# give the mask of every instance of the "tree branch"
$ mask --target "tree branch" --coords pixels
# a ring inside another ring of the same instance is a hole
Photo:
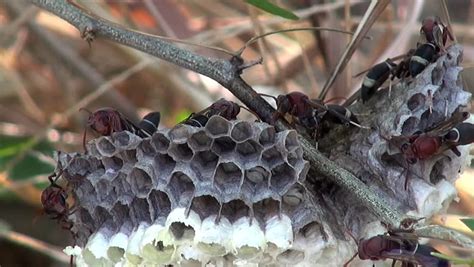
[[[70,2],[63,0],[29,0],[34,4],[62,18],[80,30],[80,31],[94,37],[101,37],[139,50],[182,67],[206,76],[216,81],[225,87],[251,109],[257,113],[263,121],[269,122],[274,112],[273,108],[264,100],[240,77],[243,61],[239,56],[228,59],[205,57],[178,47],[156,36],[126,29],[121,26],[98,17]],[[382,199],[375,194],[363,183],[356,177],[317,151],[308,139],[300,136],[300,141],[304,149],[305,155],[315,172],[329,179],[349,192],[356,201],[364,205],[382,221],[397,227],[405,216],[399,211],[391,207]],[[284,121],[277,121],[275,127],[280,130],[289,128]]]

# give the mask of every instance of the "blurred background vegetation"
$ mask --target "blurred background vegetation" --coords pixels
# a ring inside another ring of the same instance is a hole
[[[0,266],[65,266],[70,259],[59,252],[64,246],[72,244],[71,235],[54,221],[41,214],[40,191],[49,184],[47,177],[54,169],[53,151],[82,151],[82,136],[88,115],[78,111],[83,107],[93,110],[103,107],[114,107],[135,121],[149,111],[160,111],[162,115],[161,127],[170,127],[182,120],[192,111],[199,111],[221,97],[235,100],[227,90],[208,78],[155,59],[148,55],[114,43],[98,39],[89,44],[81,38],[79,32],[66,22],[23,1],[3,0],[0,4]],[[271,1],[299,16],[299,20],[290,20],[266,13],[242,1],[196,0],[85,0],[75,2],[99,16],[140,31],[180,39],[199,44],[217,46],[233,51],[238,50],[253,36],[266,32],[289,28],[319,26],[354,31],[370,2],[349,0],[279,0]],[[348,43],[350,36],[335,33],[306,31],[273,35],[248,48],[243,55],[247,61],[263,56],[264,63],[245,71],[243,78],[259,92],[276,94],[297,90],[316,97]],[[353,56],[348,66],[332,87],[328,97],[347,97],[360,86],[361,77],[353,79],[353,75],[387,58],[402,54],[414,47],[419,35],[420,22],[425,16],[438,15],[446,22],[442,12],[440,1],[414,1],[400,0],[391,2],[368,33],[374,39],[363,41]],[[473,87],[474,35],[474,0],[452,0],[447,2],[453,33],[464,47],[463,75],[466,91]],[[474,170],[468,168],[458,182],[459,201],[452,204],[447,215],[439,216],[436,222],[467,230],[459,221],[459,217],[474,217]],[[228,55],[208,49],[185,46],[206,55],[224,57]],[[449,247],[438,244],[438,248],[449,254]],[[243,111],[242,119],[251,116]]]

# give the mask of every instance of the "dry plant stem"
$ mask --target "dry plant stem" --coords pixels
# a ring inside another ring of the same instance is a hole
[[[256,18],[257,16],[255,10],[254,11],[250,5],[247,9],[249,13],[249,17],[251,18],[252,24],[253,24],[255,28],[254,33],[257,35],[262,35],[263,31],[262,27],[258,24],[258,20]],[[257,48],[259,52],[262,57],[266,55],[264,43],[266,43],[266,39],[262,38],[258,40],[257,41]],[[265,76],[272,80],[273,78],[268,64],[263,64],[265,65],[262,65],[264,73]],[[247,47],[247,43],[244,47],[245,48]],[[240,54],[243,52],[243,49],[241,53],[239,50]]]
[[[65,62],[67,66],[70,66],[72,70],[80,75],[94,87],[98,87],[105,83],[106,79],[94,69],[95,68],[86,62],[71,48],[52,34],[43,28],[39,26],[33,21],[28,21],[27,24],[29,29],[48,47]],[[111,91],[107,92],[107,97],[117,104],[128,117],[132,118],[136,118],[136,107],[130,103],[130,101],[112,89]],[[20,14],[25,7],[20,3],[25,3],[21,1],[5,1],[5,3],[11,11],[17,15]]]
[[[214,29],[197,34],[188,40],[190,41],[199,42],[204,42],[207,44],[214,44],[219,42],[226,38],[237,35],[253,30],[253,26],[249,19],[242,19],[242,22],[230,24],[227,26],[222,27],[218,29]],[[302,20],[306,19],[315,14],[332,11],[340,8],[345,5],[344,1],[337,1],[339,2],[318,5],[314,5],[308,8],[295,11],[294,13]],[[267,27],[277,24],[287,22],[288,20],[276,16],[272,16],[261,20],[262,26]],[[351,1],[351,5],[361,4],[365,1]]]
[[[261,50],[266,50],[266,51],[269,55],[275,66],[275,71],[273,76],[272,79],[274,81],[279,77],[282,75],[282,67],[278,58],[273,48],[265,38],[262,38],[261,41],[262,46]],[[258,18],[255,8],[249,6],[250,16],[254,25],[255,25],[257,34],[261,36],[264,32],[263,28],[259,19]],[[288,86],[287,87],[286,81],[282,81],[281,85],[286,92],[290,92],[291,91]]]
[[[338,75],[343,71],[356,49],[367,33],[377,18],[383,11],[390,2],[389,0],[372,0],[372,1],[363,18],[349,44],[340,59],[337,65],[326,82],[319,97],[320,99],[324,99],[330,88],[336,79]]]
[[[37,13],[39,10],[38,8],[34,6],[30,6],[25,10],[8,25],[4,27],[1,31],[0,42],[0,44],[2,44],[11,37],[11,35],[17,32],[19,28],[25,24],[27,22],[35,18]]]
[[[45,123],[45,115],[43,112],[33,99],[23,83],[21,78],[17,71],[13,70],[17,61],[19,55],[23,49],[27,38],[27,33],[26,29],[23,29],[18,32],[17,39],[14,44],[10,47],[6,53],[2,63],[5,68],[10,70],[11,77],[19,84],[15,88],[19,99],[29,116],[30,116],[34,119],[39,123]]]
[[[264,121],[270,122],[274,109],[264,100],[240,77],[239,58],[233,58],[229,60],[205,57],[177,47],[167,42],[153,36],[125,29],[120,26],[96,17],[77,7],[69,4],[65,1],[31,0],[31,2],[51,12],[64,19],[79,29],[83,29],[87,26],[91,26],[96,36],[101,37],[132,47],[173,63],[184,68],[189,69],[209,77],[227,88],[238,98],[251,109],[255,111]],[[304,138],[300,138],[307,157],[315,171],[325,176],[353,194],[354,200],[362,203],[366,206],[384,222],[397,226],[404,216],[398,211],[387,206],[384,201],[371,192],[359,179],[322,155]],[[282,121],[277,121],[276,128],[283,129],[288,128]]]
[[[441,239],[447,241],[452,242],[464,247],[474,249],[474,240],[463,234],[457,231],[451,229],[436,225],[431,225],[429,226],[421,227],[416,229],[415,233],[419,236]]]
[[[442,0],[441,2],[443,14],[447,22],[447,25],[448,29],[452,34],[454,43],[457,43],[457,39],[455,34],[454,33],[452,28],[451,21],[447,5],[446,0]]]
[[[10,231],[0,231],[0,239],[8,240],[9,241],[41,253],[59,262],[68,263],[70,259],[67,255],[62,252],[60,248],[51,245],[18,232]]]
[[[147,8],[154,18],[155,20],[165,33],[168,36],[172,38],[177,38],[177,36],[164,17],[161,15],[160,11],[152,0],[144,0],[144,3]]]

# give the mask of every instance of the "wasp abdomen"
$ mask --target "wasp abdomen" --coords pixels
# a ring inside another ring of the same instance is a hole
[[[160,112],[151,112],[146,115],[143,118],[138,125],[140,129],[141,134],[139,134],[139,136],[143,135],[147,136],[151,136],[158,128],[158,127],[160,120]]]
[[[409,70],[411,77],[415,77],[425,69],[434,59],[437,52],[436,47],[434,44],[430,43],[426,43],[417,48],[413,56],[411,57],[409,65]]]

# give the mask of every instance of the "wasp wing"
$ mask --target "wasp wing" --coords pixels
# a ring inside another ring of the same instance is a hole
[[[465,120],[469,117],[469,112],[455,112],[450,118],[446,120],[436,124],[429,127],[424,130],[424,133],[429,135],[432,136],[440,136],[444,135],[453,128]]]

